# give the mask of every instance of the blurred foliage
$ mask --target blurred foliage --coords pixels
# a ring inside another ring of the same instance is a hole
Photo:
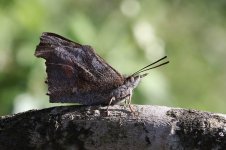
[[[142,67],[165,55],[169,56],[170,64],[164,67],[152,70],[149,76],[145,77],[139,86],[135,89],[132,103],[162,105],[198,109],[203,110],[226,113],[226,91],[226,71],[225,67],[226,61],[226,0],[213,1],[209,0],[190,1],[174,0],[144,0],[140,1],[136,0],[116,0],[112,1],[100,0],[76,0],[78,1],[69,0],[65,1],[55,0],[43,1],[45,0],[32,0],[14,1],[0,0],[0,93],[0,115],[18,112],[33,108],[42,108],[52,106],[48,102],[48,96],[45,95],[47,88],[44,82],[46,77],[44,60],[35,58],[34,51],[38,43],[41,33],[45,31],[57,33],[80,43],[92,45],[96,50],[104,59],[121,73],[126,74],[130,74]]]

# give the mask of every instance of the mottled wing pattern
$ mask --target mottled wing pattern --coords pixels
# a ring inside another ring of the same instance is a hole
[[[56,34],[52,33],[43,33],[40,39],[40,42],[36,49],[35,56],[40,57],[46,59],[47,83],[51,102],[78,102],[78,103],[91,105],[92,104],[100,104],[104,102],[109,92],[113,89],[123,84],[124,78],[115,70],[109,65],[99,56],[98,56],[90,46],[83,45],[76,43]]]

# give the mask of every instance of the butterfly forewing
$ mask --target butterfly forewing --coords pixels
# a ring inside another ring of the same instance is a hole
[[[40,39],[41,40],[39,44],[36,49],[35,56],[45,58],[46,60],[48,88],[51,102],[78,102],[84,104],[101,104],[105,100],[111,90],[123,84],[124,80],[123,76],[116,71],[99,56],[98,56],[90,46],[83,45],[76,43],[56,34],[52,33],[43,33]]]

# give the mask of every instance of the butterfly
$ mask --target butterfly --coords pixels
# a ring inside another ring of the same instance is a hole
[[[133,91],[137,86],[143,77],[144,77],[148,74],[147,71],[161,66],[170,62],[168,61],[161,63],[160,62],[168,57],[166,56],[146,66],[127,77],[122,75],[118,72],[112,67],[102,58],[97,54],[91,46],[79,44],[54,33],[44,32],[40,38],[40,42],[37,46],[35,53],[35,57],[40,57],[45,59],[47,78],[46,82],[48,85],[48,94],[50,98],[50,102],[73,103],[79,103],[85,105],[113,105],[120,102],[125,99],[130,105]]]

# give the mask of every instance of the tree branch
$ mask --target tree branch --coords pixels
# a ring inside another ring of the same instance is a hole
[[[137,115],[133,116],[129,109],[123,106],[116,105],[109,108],[109,115],[106,114],[106,107],[92,106],[65,106],[55,107],[39,110],[33,110],[13,115],[0,117],[0,149],[105,149],[155,149],[226,149],[226,115],[203,112],[195,110],[177,109],[159,106],[133,105],[133,107],[136,111]]]

